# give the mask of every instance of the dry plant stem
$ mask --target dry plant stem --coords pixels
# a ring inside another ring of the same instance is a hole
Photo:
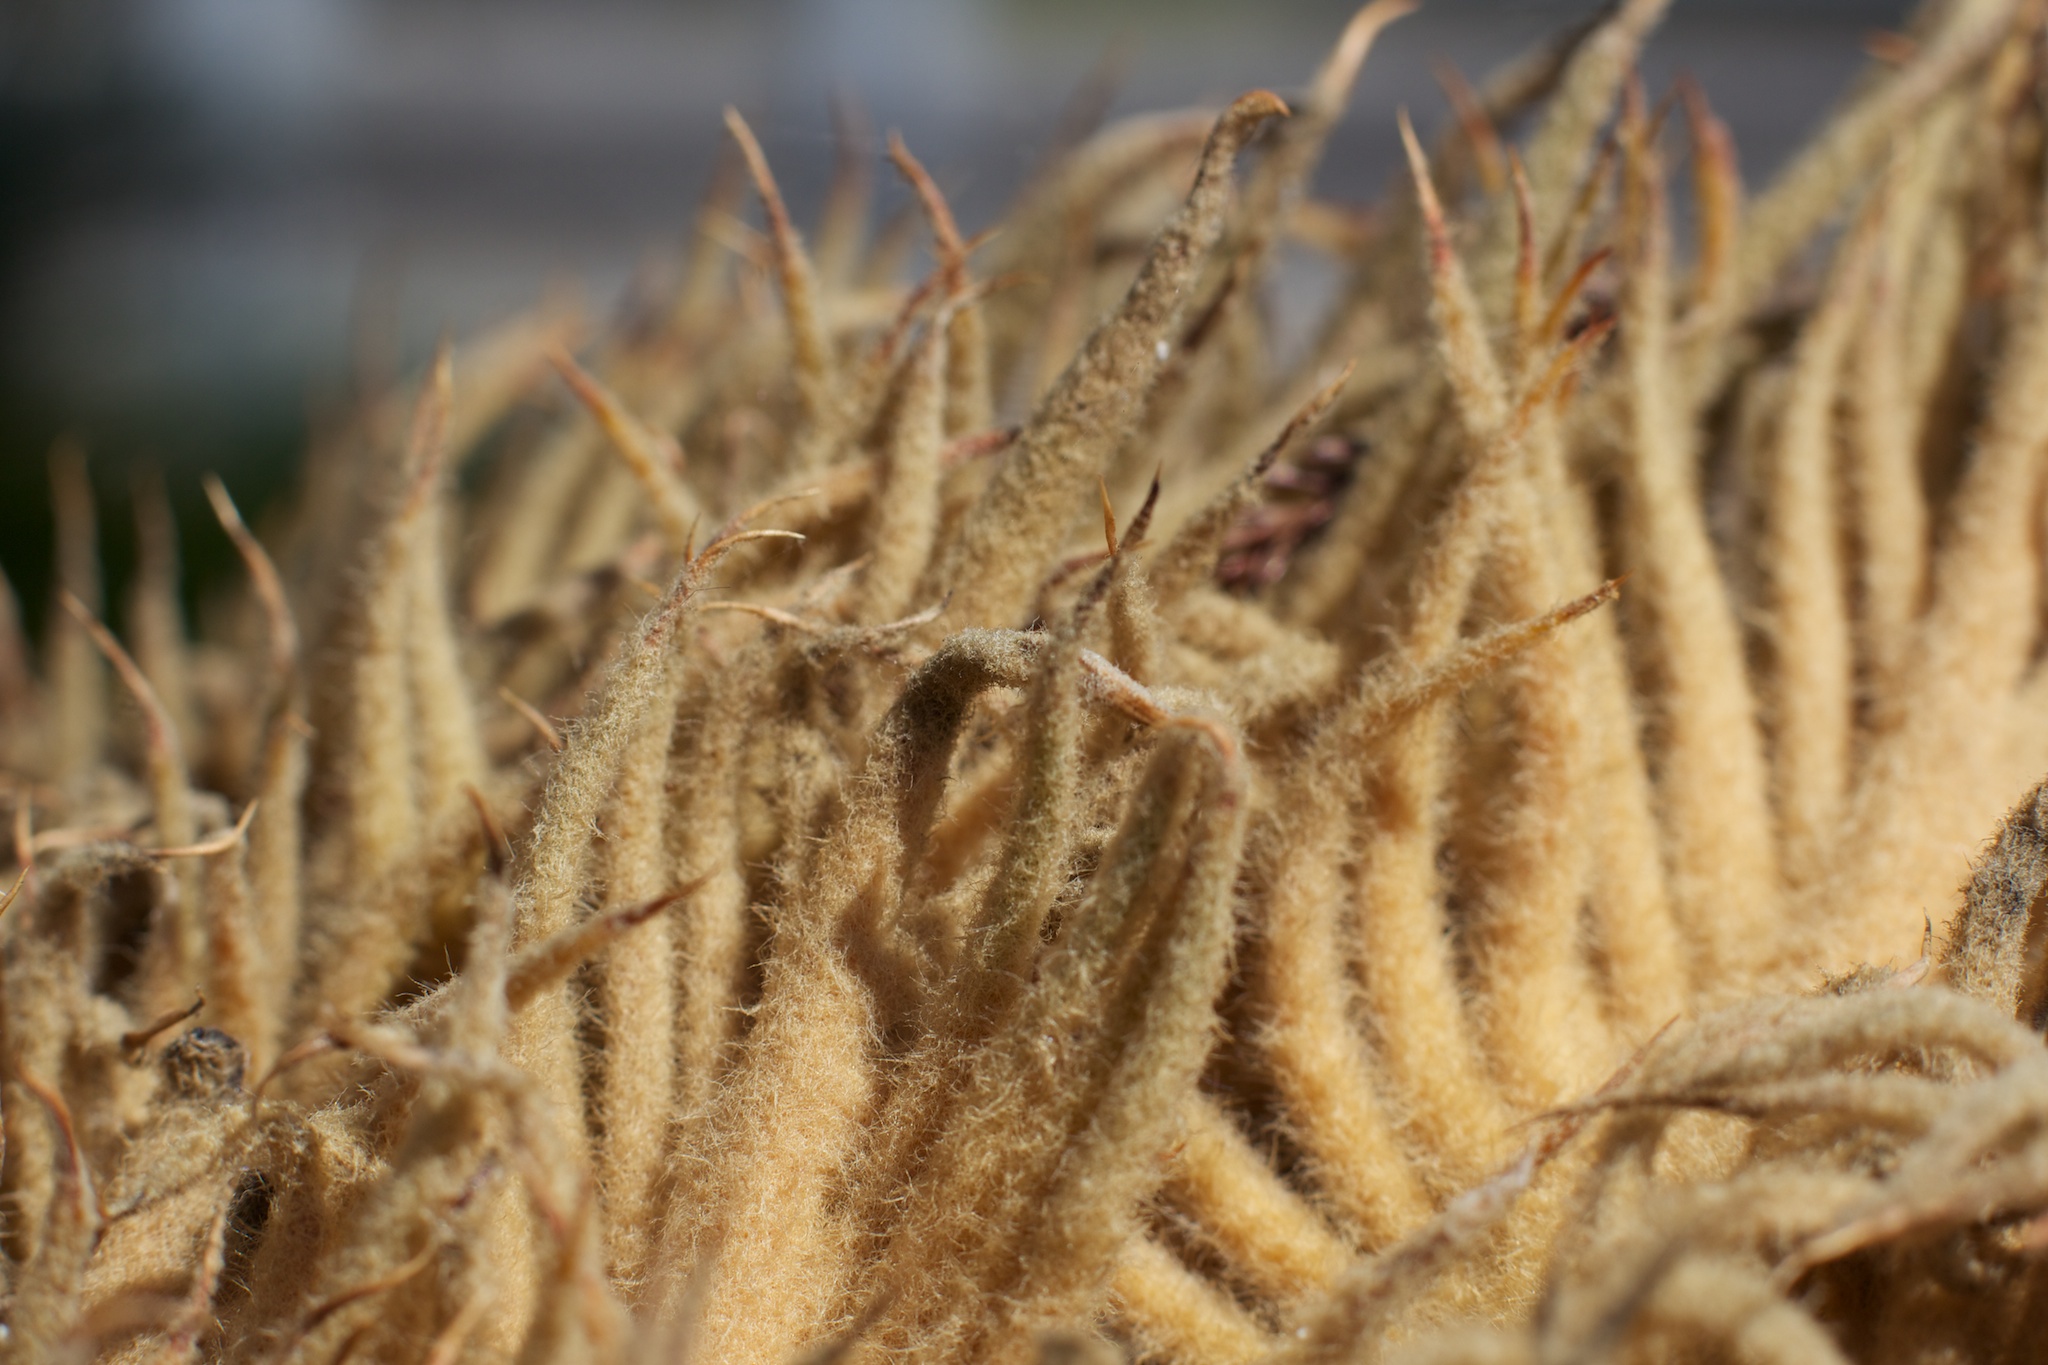
[[[1082,731],[1080,672],[1080,638],[1094,603],[1087,596],[1039,660],[1028,704],[1017,791],[990,888],[967,931],[967,950],[988,980],[1005,983],[1022,976],[1038,946],[1047,912],[1064,877],[1080,805],[1078,792]]]
[[[143,715],[145,753],[158,843],[172,849],[191,844],[194,833],[190,783],[181,740],[163,704],[142,671],[115,637],[76,597],[60,590],[60,602],[114,669]],[[180,994],[199,976],[206,954],[205,931],[201,917],[197,871],[185,865],[176,865],[164,877],[165,904],[161,914],[166,930],[153,938],[140,971],[139,1002],[146,1008]]]
[[[179,550],[175,520],[161,471],[147,464],[137,469],[132,481],[138,563],[128,600],[128,631],[134,656],[179,734],[195,731],[190,704],[185,620],[179,598]]]
[[[1481,190],[1488,195],[1498,195],[1509,186],[1510,162],[1518,158],[1506,148],[1483,99],[1460,70],[1446,59],[1432,62],[1432,75],[1450,107],[1457,124],[1459,136]]]
[[[1048,1305],[1015,1278],[1024,1268],[1019,1246],[1082,1214],[1050,1187],[1062,1169],[1074,1179],[1126,1181],[1148,1169],[1146,1158],[1110,1170],[1061,1157],[1084,1127],[1096,1130],[1125,1112],[1106,1091],[1113,1058],[1093,1056],[1085,1043],[1128,1015],[1113,988],[1118,951],[1141,935],[1170,874],[1157,863],[1186,795],[1191,739],[1181,739],[1156,753],[1084,904],[1005,1026],[989,1032],[987,1044],[966,1056],[967,1073],[928,1159],[911,1180],[887,1243],[897,1269],[876,1300],[866,1339],[882,1349],[908,1349],[920,1357],[1017,1351],[1030,1339],[1030,1325],[990,1321],[964,1307],[957,1291],[1000,1295],[1015,1313],[1041,1313]],[[1130,1225],[1120,1218],[1068,1250],[1064,1274],[1107,1279]],[[1157,1073],[1147,1082],[1128,1072],[1125,1086],[1156,1084]],[[1147,978],[1163,991],[1169,978],[1153,974]],[[1098,1197],[1116,1186],[1096,1183]],[[1120,1197],[1144,1193],[1126,1186]]]
[[[343,777],[344,826],[336,838],[341,855],[334,892],[339,903],[325,906],[309,926],[314,976],[301,982],[299,1018],[309,1020],[315,998],[350,1016],[380,1004],[411,948],[403,917],[389,913],[389,902],[402,894],[399,878],[420,845],[423,810],[418,777],[419,719],[415,713],[410,634],[418,558],[422,550],[417,533],[443,454],[452,386],[450,363],[445,346],[419,396],[395,484],[382,492],[391,501],[370,540],[350,601],[341,608],[351,625],[351,661],[336,716],[357,748],[357,759]]]
[[[659,696],[700,591],[712,569],[733,549],[750,540],[789,533],[740,530],[742,518],[682,567],[660,605],[643,619],[636,633],[624,643],[600,693],[576,724],[548,781],[525,858],[526,870],[517,891],[513,924],[514,946],[531,944],[560,933],[570,925],[585,869],[587,833],[614,788],[626,751]],[[506,1045],[509,1058],[537,1073],[548,1097],[570,1114],[581,1112],[580,1082],[574,1060],[570,1006],[563,988],[542,994],[533,1008],[516,1016]]]
[[[1273,1338],[1224,1293],[1185,1268],[1172,1254],[1147,1236],[1134,1237],[1120,1257],[1111,1286],[1120,1309],[1145,1347],[1160,1356],[1225,1365],[1246,1365],[1267,1358],[1273,1347]]]
[[[619,453],[651,503],[671,554],[687,554],[691,534],[701,512],[679,477],[683,454],[672,438],[652,431],[631,413],[616,395],[566,353],[558,350],[549,357],[559,373],[603,429],[614,449]]]
[[[829,461],[845,418],[839,407],[836,385],[837,363],[823,320],[816,273],[791,221],[757,140],[740,114],[729,106],[724,114],[727,127],[741,151],[766,213],[789,332],[798,397],[807,423],[796,462],[799,469],[816,469]]]
[[[929,815],[964,708],[991,682],[1014,677],[1021,652],[999,635],[960,636],[924,667],[879,729],[867,769],[852,786],[841,822],[816,853],[809,898],[772,948],[754,1025],[707,1121],[713,1165],[701,1183],[700,1207],[683,1210],[665,1234],[670,1310],[698,1265],[715,1276],[700,1309],[702,1337],[736,1358],[780,1360],[802,1345],[842,1290],[836,1279],[854,1230],[831,1204],[831,1180],[852,1150],[876,1096],[871,1049],[876,1006],[839,944],[849,925],[869,921],[900,892],[899,854]],[[768,1275],[778,1278],[777,1312],[761,1313],[755,1299]],[[769,1213],[792,1207],[807,1211],[795,1227]]]
[[[1503,1172],[1458,1196],[1435,1218],[1381,1256],[1354,1269],[1303,1326],[1296,1339],[1269,1358],[1276,1365],[1302,1365],[1356,1358],[1360,1347],[1373,1359],[1384,1340],[1385,1330],[1403,1304],[1421,1291],[1435,1272],[1498,1221],[1534,1175],[1541,1153],[1532,1150]]]
[[[257,913],[247,872],[245,844],[239,837],[229,848],[206,857],[200,883],[205,918],[205,994],[218,1027],[237,1040],[243,1040],[252,1064],[266,1066],[276,1052],[275,1001],[269,997],[262,982],[267,964],[256,929]]]
[[[91,1173],[79,1148],[72,1115],[62,1096],[37,1076],[17,1071],[16,1082],[47,1112],[50,1123],[57,1130],[59,1155],[47,1223],[33,1255],[16,1285],[10,1320],[11,1355],[34,1362],[58,1359],[80,1307],[82,1282],[93,1247],[103,1223]]]
[[[1592,761],[1590,725],[1572,646],[1557,639],[1542,639],[1510,667],[1507,683],[1516,743],[1515,770],[1508,778],[1522,790],[1518,808],[1504,819],[1498,842],[1499,880],[1514,890],[1492,896],[1474,921],[1469,949],[1486,983],[1477,1004],[1495,1070],[1513,1102],[1537,1105],[1589,1083],[1606,1066],[1608,1046],[1579,943],[1580,913],[1592,862],[1585,825]],[[1531,441],[1549,408],[1533,416],[1523,438],[1522,466],[1508,488],[1494,566],[1503,603],[1519,617],[1540,614],[1562,595],[1561,565],[1540,496],[1537,455]],[[1537,287],[1535,227],[1524,225],[1518,270],[1519,316],[1534,317]],[[1532,354],[1524,366],[1539,383],[1543,372]]]
[[[264,1045],[277,1043],[275,1034],[289,1013],[292,976],[297,964],[302,918],[301,870],[303,845],[300,803],[306,785],[308,765],[306,734],[293,713],[280,707],[266,736],[259,798],[267,813],[262,824],[252,830],[245,864],[252,898],[261,909],[256,928],[263,971],[256,984],[263,997],[264,1030],[248,1041],[254,1070],[266,1069],[276,1054]]]
[[[1834,456],[1834,420],[1841,374],[1882,231],[1887,200],[1881,187],[1866,206],[1792,355],[1789,383],[1768,465],[1768,517],[1761,557],[1770,585],[1773,674],[1770,713],[1772,780],[1784,875],[1795,888],[1822,874],[1848,785],[1852,718],[1852,660],[1846,576],[1839,551],[1843,533],[1835,510],[1840,479]]]
[[[459,631],[451,609],[449,577],[444,561],[446,499],[435,467],[422,476],[433,483],[420,491],[423,501],[413,527],[415,547],[406,564],[410,579],[409,619],[406,644],[412,716],[417,727],[417,779],[425,836],[434,851],[445,847],[455,830],[468,831],[471,813],[463,792],[485,781],[487,764],[470,685],[462,662]]]
[[[1251,1146],[1233,1119],[1205,1096],[1186,1105],[1175,1167],[1167,1182],[1167,1195],[1194,1219],[1204,1242],[1227,1260],[1233,1272],[1267,1298],[1289,1305],[1333,1284],[1352,1258],[1350,1248],[1332,1232],[1317,1211],[1276,1176],[1264,1156]]]
[[[1880,728],[1893,726],[1913,622],[1923,607],[1927,578],[1929,516],[1919,468],[1923,407],[1916,401],[1909,375],[1908,309],[1915,283],[1926,273],[1922,258],[1937,222],[1940,178],[1960,126],[1962,101],[1945,99],[1900,154],[1884,241],[1872,268],[1868,304],[1847,371],[1850,432],[1849,483],[1856,526],[1858,622],[1866,707]]]
[[[1175,334],[1194,280],[1221,234],[1231,195],[1231,171],[1238,153],[1263,120],[1288,112],[1279,98],[1262,91],[1242,96],[1216,122],[1185,205],[1153,242],[1136,280],[1115,314],[1096,329],[1039,405],[987,488],[970,511],[934,582],[952,585],[955,594],[945,619],[963,625],[1011,625],[1035,584],[1036,567],[1057,544],[1076,510],[1073,501],[1090,473],[1099,471],[1141,413],[1143,397],[1163,363],[1156,349]]]
[[[960,302],[945,323],[945,436],[954,437],[988,428],[994,420],[989,345],[985,320],[979,306],[965,301],[969,286],[967,259],[971,245],[963,241],[949,205],[921,163],[911,155],[899,136],[891,133],[890,158],[914,189],[932,229],[946,296]]]
[[[60,610],[47,643],[46,681],[52,709],[50,741],[52,771],[63,777],[74,777],[98,760],[104,742],[107,704],[104,664],[82,626]],[[66,439],[53,450],[49,462],[57,545],[56,586],[96,614],[102,607],[97,529],[94,502],[82,448]]]
[[[1259,1040],[1290,1113],[1290,1129],[1309,1157],[1313,1177],[1322,1194],[1354,1225],[1368,1249],[1395,1239],[1428,1215],[1429,1205],[1374,1084],[1374,1058],[1352,1022],[1359,1012],[1356,989],[1344,969],[1337,921],[1346,890],[1339,857],[1351,835],[1334,804],[1316,803],[1275,831],[1258,962]]]
[[[679,1145],[705,1113],[723,1052],[741,1020],[737,1006],[746,968],[748,888],[742,863],[736,766],[743,736],[719,720],[756,680],[753,668],[736,667],[702,683],[703,716],[692,744],[677,743],[668,778],[669,789],[689,797],[676,803],[667,822],[667,851],[672,866],[698,869],[706,884],[679,910],[677,980],[678,1003],[674,1031],[676,1092],[673,1101]],[[692,1187],[694,1172],[678,1170],[675,1184],[685,1192]]]
[[[1371,813],[1358,838],[1365,867],[1357,890],[1360,928],[1356,961],[1387,1067],[1415,1141],[1444,1165],[1437,1177],[1461,1184],[1490,1161],[1506,1120],[1500,1096],[1480,1059],[1446,945],[1435,851],[1448,745],[1447,719],[1440,707],[1421,711],[1412,726],[1396,732],[1370,781]],[[1450,647],[1508,486],[1520,477],[1519,423],[1511,421],[1503,382],[1479,327],[1477,309],[1448,237],[1420,149],[1404,120],[1403,133],[1422,206],[1440,344],[1465,425],[1481,445],[1418,571],[1407,647],[1418,659],[1430,660]]]
[[[1728,977],[1767,939],[1777,880],[1761,735],[1742,661],[1740,635],[1699,507],[1695,455],[1684,435],[1670,324],[1670,244],[1661,177],[1651,148],[1634,138],[1626,144],[1632,260],[1621,312],[1630,414],[1623,472],[1623,561],[1640,587],[1642,664],[1654,669],[1657,691],[1652,702],[1653,753],[1675,914],[1701,964],[1694,978],[1703,983]]]
[[[956,309],[948,305],[935,316],[905,362],[906,373],[894,421],[881,464],[869,564],[865,574],[856,618],[873,622],[892,621],[911,605],[911,595],[928,565],[938,531],[942,474],[941,457],[947,430],[947,374]]]
[[[708,1119],[706,1141],[713,1165],[700,1184],[699,1207],[685,1210],[667,1232],[670,1303],[698,1269],[714,1277],[701,1310],[699,1338],[722,1359],[777,1362],[808,1345],[837,1297],[851,1231],[830,1201],[831,1181],[872,1105],[874,1081],[869,1042],[875,1025],[870,994],[831,941],[834,925],[819,905],[805,924],[793,925],[769,961],[754,1025]]]
[[[2032,379],[2048,361],[2048,269],[2040,269],[2017,299],[2003,360],[1991,383],[1973,457],[1946,511],[1931,568],[1930,600],[1903,684],[1902,726],[1875,741],[1827,893],[1844,917],[1833,926],[1844,962],[1907,956],[1910,905],[1931,903],[1953,875],[1951,862],[1937,851],[1973,838],[1960,825],[2010,798],[1996,796],[1968,811],[1954,798],[1962,774],[1992,767],[1992,735],[1962,719],[2007,696],[2021,677],[2033,631],[2030,604],[2038,600],[2040,575],[2028,568],[2026,546],[2034,532],[2048,438],[2048,401]],[[1938,822],[1907,815],[1929,801],[1944,814]]]
[[[1726,328],[1735,305],[1734,255],[1741,235],[1743,192],[1733,139],[1725,123],[1712,112],[1702,91],[1689,81],[1682,87],[1682,102],[1691,140],[1696,229],[1699,239],[1688,304],[1679,330],[1703,337],[1717,337]]]
[[[1244,226],[1237,235],[1243,238],[1233,255],[1232,268],[1242,272],[1237,288],[1253,288],[1275,235],[1289,220],[1305,194],[1333,128],[1343,114],[1359,74],[1379,34],[1389,25],[1414,12],[1419,0],[1371,0],[1354,12],[1327,58],[1311,80],[1299,104],[1260,163],[1246,191],[1239,217]]]
[[[1367,777],[1370,835],[1356,892],[1360,918],[1355,953],[1379,1048],[1414,1142],[1436,1155],[1435,1183],[1462,1183],[1465,1171],[1490,1161],[1507,1123],[1498,1093],[1481,1068],[1444,950],[1434,871],[1418,854],[1427,847],[1412,792],[1431,789],[1430,766],[1440,761],[1442,700],[1562,623],[1612,597],[1613,586],[1543,618],[1500,629],[1414,676],[1391,675],[1360,695],[1361,704],[1336,736],[1386,734],[1389,738],[1376,772]],[[1339,755],[1352,747],[1345,743],[1325,751]]]
[[[59,601],[120,678],[142,713],[151,792],[155,805],[154,819],[158,842],[166,846],[179,846],[192,842],[193,826],[190,805],[190,784],[180,738],[166,707],[136,662],[112,634],[77,597],[63,591]]]
[[[1571,201],[1585,180],[1601,130],[1646,38],[1669,4],[1669,0],[1623,0],[1575,48],[1559,79],[1558,89],[1524,153],[1538,243],[1563,242]],[[1513,259],[1513,217],[1503,211],[1493,218],[1479,271],[1489,294],[1496,296]]]
[[[1591,865],[1587,797],[1592,759],[1588,716],[1569,644],[1553,638],[1539,640],[1509,667],[1506,682],[1516,748],[1512,780],[1521,799],[1498,836],[1499,890],[1488,897],[1473,922],[1469,948],[1484,985],[1477,1001],[1481,1036],[1507,1098],[1521,1108],[1551,1103],[1592,1083],[1612,1062],[1612,1049],[1579,941],[1581,909]],[[1508,606],[1519,613],[1541,610],[1560,597],[1561,576],[1543,543],[1531,481],[1522,477],[1513,486],[1496,559]]]
[[[1996,0],[1988,4],[1962,7],[1904,70],[1881,82],[1850,106],[1787,167],[1748,212],[1735,267],[1735,302],[1739,311],[1756,307],[1772,289],[1789,259],[1882,157],[1899,130],[1939,92],[1984,60],[2008,31],[2022,5],[2015,0]]]
[[[607,1203],[608,1255],[614,1279],[630,1286],[644,1279],[660,1211],[656,1190],[669,1155],[668,1140],[675,1096],[676,943],[674,914],[662,913],[605,955],[600,972],[601,1013],[606,1040],[596,1107],[604,1123],[597,1168]],[[605,877],[606,897],[614,907],[650,901],[668,890],[666,824],[671,738],[684,679],[681,661],[671,654],[621,766],[608,818]]]
[[[1682,946],[1671,913],[1653,804],[1618,613],[1604,613],[1571,634],[1563,645],[1571,672],[1566,685],[1584,730],[1583,815],[1601,835],[1592,841],[1586,896],[1590,930],[1604,955],[1606,1012],[1621,1040],[1646,1037],[1688,993]],[[1602,572],[1602,552],[1588,495],[1567,467],[1563,415],[1544,407],[1532,416],[1527,441],[1533,536],[1547,545],[1565,582],[1587,582]],[[1524,212],[1517,280],[1518,367],[1526,384],[1549,337],[1545,325],[1530,323],[1538,309],[1541,283],[1532,210]],[[1519,200],[1526,199],[1525,183],[1516,164],[1513,180]]]
[[[1146,932],[1123,982],[1106,976],[1086,915],[1067,951],[1046,964],[1042,996],[1045,1022],[1070,1018],[1101,985],[1117,985],[1109,1019],[1126,1030],[1086,1113],[1085,1126],[1069,1129],[1068,1143],[1014,1245],[1021,1256],[991,1287],[1002,1293],[1008,1310],[987,1341],[998,1357],[1019,1355],[1037,1331],[1071,1314],[1100,1284],[1117,1252],[1118,1221],[1099,1217],[1101,1200],[1123,1205],[1158,1178],[1148,1154],[1167,1138],[1179,1091],[1193,1079],[1209,1047],[1213,1003],[1227,969],[1232,917],[1230,890],[1244,833],[1245,794],[1239,756],[1227,749],[1217,754],[1200,736],[1169,739],[1161,748],[1162,761],[1200,764],[1203,768],[1185,854],[1185,903]],[[1106,928],[1118,927],[1113,913],[1095,919]]]
[[[1281,456],[1289,451],[1302,435],[1314,429],[1340,396],[1355,370],[1355,363],[1350,363],[1289,418],[1278,434],[1241,475],[1185,522],[1147,566],[1154,594],[1161,610],[1168,610],[1199,583],[1213,575],[1224,537],[1238,517],[1261,496],[1261,483]]]
[[[1631,689],[1624,641],[1617,613],[1603,613],[1572,634],[1584,703],[1592,730],[1587,819],[1600,836],[1594,843],[1587,896],[1589,916],[1604,954],[1607,1008],[1618,1042],[1644,1040],[1692,996],[1691,973],[1679,928],[1673,915],[1651,781],[1642,748],[1641,719]],[[1548,492],[1548,504],[1584,531],[1563,538],[1565,571],[1574,577],[1595,567],[1590,510],[1583,490],[1566,488],[1558,454],[1540,431],[1532,444],[1539,482]]]
[[[694,881],[677,890],[633,905],[609,910],[584,919],[572,927],[517,954],[508,966],[505,988],[505,1006],[514,1016],[547,990],[560,984],[582,965],[596,957],[628,933],[656,920],[663,911],[695,890],[699,884]]]

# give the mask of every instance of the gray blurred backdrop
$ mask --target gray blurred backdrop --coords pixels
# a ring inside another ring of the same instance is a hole
[[[1113,112],[1224,99],[1259,84],[1286,92],[1306,79],[1354,6],[1338,0],[0,0],[0,560],[33,616],[48,588],[44,455],[60,430],[85,440],[108,505],[102,520],[115,583],[126,555],[125,472],[139,458],[164,467],[187,525],[187,559],[203,581],[226,553],[197,523],[196,472],[217,468],[248,505],[287,480],[311,412],[341,393],[360,336],[414,361],[444,328],[460,332],[527,304],[552,282],[576,280],[598,314],[639,267],[677,253],[722,138],[720,107],[736,103],[754,124],[801,221],[817,207],[833,160],[832,101],[856,100],[877,135],[898,127],[947,189],[970,232],[993,216],[1045,146],[1066,99],[1105,56],[1120,69]],[[1766,178],[1860,68],[1866,35],[1901,22],[1910,0],[1678,0],[1646,63],[1653,89],[1689,70],[1732,127],[1750,183]],[[1405,104],[1423,127],[1447,118],[1430,63],[1444,57],[1473,77],[1594,8],[1595,0],[1433,0],[1382,37],[1319,178],[1319,193],[1346,202],[1373,199],[1395,165],[1394,111]],[[899,189],[879,174],[884,211]]]

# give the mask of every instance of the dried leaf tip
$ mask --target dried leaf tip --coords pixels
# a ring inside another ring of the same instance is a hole
[[[409,484],[401,519],[409,522],[423,509],[439,477],[446,452],[445,448],[453,397],[452,345],[444,338],[438,345],[429,375],[416,402],[406,452]]]
[[[932,229],[940,262],[949,290],[958,289],[967,251],[949,204],[923,164],[911,153],[899,132],[891,130],[888,142],[890,160],[914,191]]]
[[[1441,272],[1450,266],[1452,253],[1443,209],[1430,174],[1428,163],[1404,106],[1397,113],[1397,123],[1429,243],[1432,272]]]
[[[830,434],[838,419],[834,388],[836,365],[821,309],[821,291],[814,268],[793,225],[759,142],[738,110],[728,105],[724,113],[725,124],[742,152],[767,217],[790,330],[800,400],[814,432]],[[820,463],[825,452],[821,445],[809,462]]]
[[[1314,80],[1306,105],[1320,112],[1336,112],[1331,107],[1349,92],[1362,65],[1381,31],[1420,8],[1420,0],[1371,0],[1355,12]]]
[[[208,472],[201,482],[217,520],[243,561],[268,623],[273,672],[281,679],[289,679],[296,668],[299,644],[296,626],[282,580],[270,556],[242,518],[226,487],[217,476]]]
[[[138,1057],[151,1042],[178,1025],[195,1017],[206,1007],[206,1001],[203,994],[196,992],[192,1005],[167,1011],[144,1026],[122,1034],[119,1040],[120,1049],[132,1060]]]
[[[1290,117],[1293,111],[1281,97],[1270,91],[1258,88],[1237,97],[1221,116],[1211,137],[1213,147],[1220,141],[1234,150],[1241,147],[1261,122],[1272,117]]]
[[[242,844],[260,803],[253,799],[248,802],[239,818],[231,827],[207,839],[193,843],[174,847],[162,847],[148,850],[151,857],[158,859],[209,857],[232,850]]]

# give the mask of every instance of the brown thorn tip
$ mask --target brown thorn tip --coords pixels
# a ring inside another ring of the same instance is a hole
[[[1430,240],[1433,266],[1442,266],[1449,259],[1449,241],[1442,208],[1431,178],[1427,160],[1404,106],[1397,111],[1397,123],[1417,195],[1419,205]]]
[[[1275,93],[1261,88],[1240,95],[1226,110],[1224,117],[1230,123],[1243,125],[1270,117],[1290,117],[1293,110]]]
[[[822,633],[824,628],[793,613],[770,605],[743,601],[706,602],[699,609],[708,612],[724,612],[750,615],[777,625],[814,635]]]
[[[552,751],[559,752],[565,747],[565,740],[557,727],[537,708],[513,692],[507,687],[502,685],[497,688],[499,696],[536,730]]]
[[[888,154],[892,163],[915,193],[932,229],[943,273],[957,277],[969,249],[962,241],[955,218],[943,194],[924,166],[909,150],[899,131],[891,130],[888,141]]]
[[[344,1044],[333,1032],[324,1030],[297,1044],[278,1057],[255,1088],[254,1095],[259,1102],[269,1086],[285,1072],[314,1057],[341,1050]]]
[[[208,839],[185,845],[148,850],[149,856],[160,859],[190,857],[207,857],[228,851],[241,845],[259,804],[258,800],[252,798],[245,807],[241,815],[232,827]]]
[[[474,809],[484,836],[489,859],[489,870],[492,875],[502,877],[511,864],[513,853],[509,839],[480,789],[474,783],[464,783],[462,789]]]
[[[1536,236],[1533,196],[1520,155],[1510,150],[1508,158],[1509,176],[1515,207],[1517,235],[1516,287],[1517,326],[1522,330],[1521,340],[1525,345],[1535,340],[1530,330],[1534,326],[1540,277],[1539,251]]]
[[[396,518],[400,524],[409,524],[424,510],[438,483],[445,454],[448,420],[452,405],[452,365],[450,345],[445,335],[438,345],[434,362],[427,379],[416,399],[407,444],[408,468],[411,480]]]
[[[785,250],[792,230],[784,203],[761,146],[751,128],[735,106],[727,105],[724,110],[724,123],[739,147],[770,223],[771,237],[775,240],[778,252]]]
[[[1125,533],[1119,549],[1127,549],[1144,542],[1161,493],[1163,462],[1155,471],[1142,504]]]
[[[61,603],[86,631],[92,643],[114,669],[142,712],[149,744],[153,747],[171,753],[177,737],[169,716],[154,688],[127,650],[97,616],[66,587],[58,591]]]
[[[195,1001],[191,1006],[167,1012],[143,1027],[123,1034],[119,1040],[121,1049],[132,1060],[158,1036],[179,1024],[198,1015],[206,1004],[203,993],[195,992]]]
[[[298,644],[296,628],[281,579],[271,558],[247,525],[223,482],[210,471],[202,477],[202,486],[218,522],[243,561],[252,586],[268,618],[271,633],[272,665],[281,678],[289,676],[296,662]]]

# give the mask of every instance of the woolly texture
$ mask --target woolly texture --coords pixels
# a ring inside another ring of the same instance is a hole
[[[60,604],[37,651],[0,594],[0,745],[15,867],[0,930],[0,1272],[9,1360],[256,1361],[1181,1362],[2028,1361],[2048,1335],[2048,630],[2048,233],[2042,6],[2017,0],[1934,0],[1780,181],[1747,204],[1726,132],[1694,89],[1678,131],[1631,74],[1661,0],[1630,0],[1476,87],[1446,77],[1455,120],[1433,149],[1399,120],[1409,173],[1369,215],[1311,197],[1311,174],[1379,32],[1412,6],[1379,0],[1358,12],[1302,93],[1076,131],[997,227],[970,237],[902,138],[886,144],[932,232],[931,274],[904,282],[905,240],[866,235],[876,149],[856,139],[808,247],[742,117],[681,282],[597,333],[545,311],[443,352],[417,386],[375,395],[316,441],[300,499],[252,534],[217,481],[206,490],[248,577],[186,629],[164,489],[144,481],[123,640],[108,629],[83,452],[52,456]],[[1327,253],[1349,274],[1305,354],[1284,364],[1270,346],[1260,287],[1280,242]],[[1682,160],[1696,222],[1673,224],[1667,183]],[[750,181],[767,231],[740,222]]]

